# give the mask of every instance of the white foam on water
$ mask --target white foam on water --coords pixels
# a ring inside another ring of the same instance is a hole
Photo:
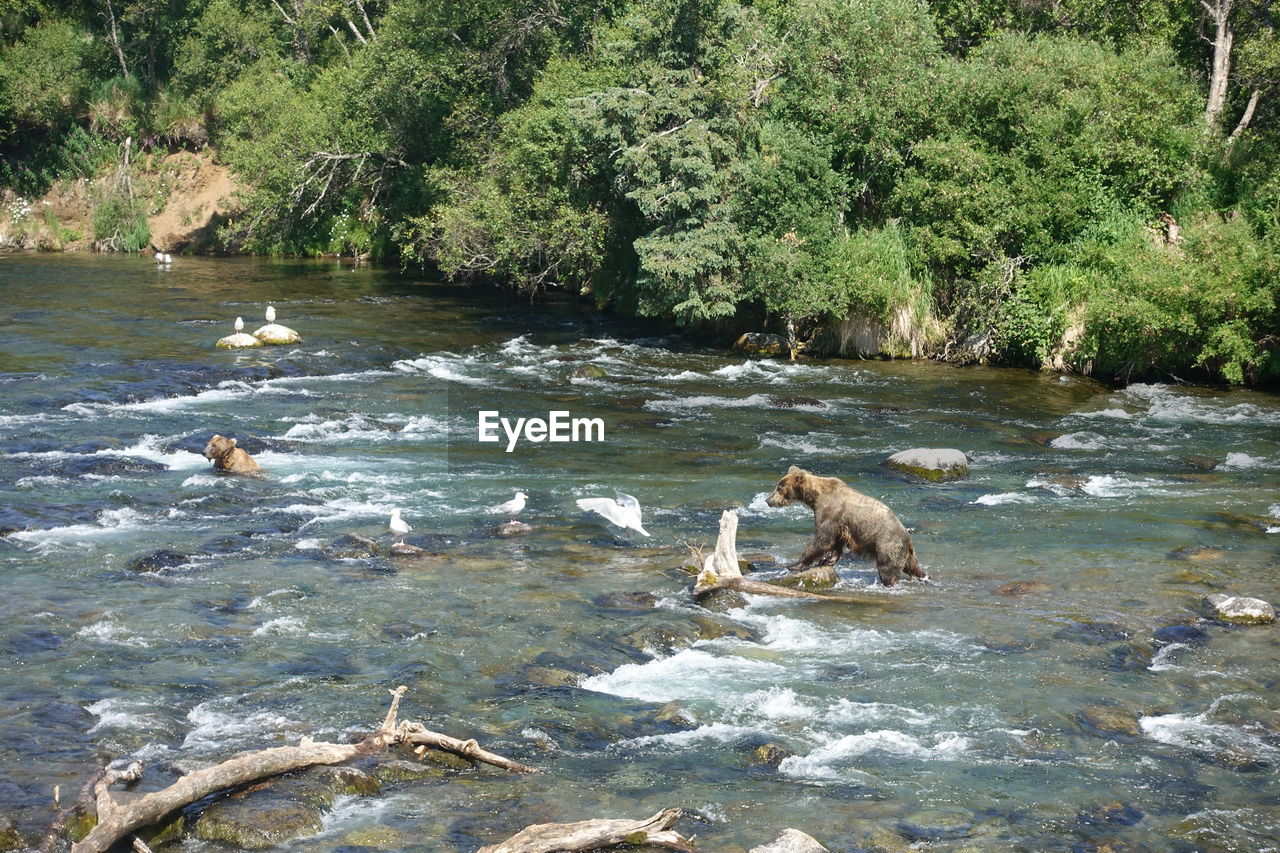
[[[299,591],[293,588],[279,588],[255,597],[246,605],[246,609],[259,609],[269,604],[269,599],[284,596],[301,597]]]
[[[1232,452],[1227,454],[1225,460],[1222,464],[1223,468],[1247,470],[1266,466],[1267,462],[1263,460],[1245,453]]]
[[[20,478],[14,482],[14,488],[22,490],[36,489],[44,487],[60,487],[69,482],[69,478],[51,475],[35,475]]]
[[[659,747],[679,750],[706,744],[730,744],[746,738],[772,732],[765,728],[725,723],[712,723],[687,730],[664,734],[644,736],[619,741],[614,745],[614,749],[624,749],[630,747]]]
[[[257,628],[252,632],[252,636],[258,637],[267,636],[303,636],[307,634],[305,622],[301,618],[290,616],[285,616],[270,620]]]
[[[754,394],[747,397],[728,397],[712,395],[701,395],[684,398],[674,398],[647,401],[642,407],[649,410],[681,413],[712,408],[751,408],[770,409],[772,405],[770,398],[763,394]],[[800,410],[805,407],[795,407]]]
[[[831,434],[819,433],[810,433],[804,436],[784,435],[767,435],[760,439],[760,448],[774,447],[794,453],[801,453],[812,456],[817,455],[827,455],[847,453],[848,449],[837,444],[839,438]]]
[[[708,378],[706,374],[691,370],[684,370],[680,372],[672,374],[661,374],[653,378],[665,381],[694,381],[705,380]]]
[[[341,831],[348,831],[363,826],[380,825],[382,816],[392,807],[392,799],[383,797],[367,797],[352,795],[337,795],[330,809],[321,814],[322,830],[314,836],[303,836],[309,838],[325,836]]]
[[[743,510],[747,513],[762,515],[786,515],[796,517],[806,517],[812,513],[803,503],[795,502],[785,507],[771,507],[766,502],[767,498],[772,494],[772,490],[757,493]]]
[[[1187,394],[1165,384],[1139,384],[1127,386],[1123,393],[1125,398],[1147,407],[1147,416],[1154,420],[1182,422],[1197,422],[1215,425],[1239,423],[1280,424],[1280,409],[1265,409],[1250,403],[1230,404],[1216,397]]]
[[[197,488],[203,490],[213,487],[220,487],[229,482],[229,478],[207,473],[199,473],[190,476],[183,481],[181,485],[185,488]]]
[[[763,381],[773,384],[790,384],[799,380],[810,379],[820,379],[828,377],[832,371],[826,368],[786,361],[780,361],[769,359],[753,359],[741,363],[727,365],[712,371],[712,375],[732,381]],[[848,376],[841,376],[846,380],[857,377],[858,373],[850,371]]]
[[[931,740],[891,729],[881,729],[861,733],[846,735],[815,749],[805,756],[790,756],[782,761],[778,769],[780,773],[803,779],[829,780],[846,778],[850,772],[860,773],[852,764],[854,760],[870,754],[929,761],[954,760],[963,757],[969,750],[972,739],[953,732],[945,732],[932,736]]]
[[[1107,449],[1112,443],[1109,439],[1097,433],[1081,431],[1060,436],[1049,441],[1049,446],[1058,449],[1093,451]]]
[[[323,547],[321,540],[314,538],[301,539],[295,543],[295,549],[302,550],[317,550]]]
[[[679,699],[699,699],[720,702],[736,694],[736,688],[744,682],[774,682],[786,672],[786,668],[779,664],[730,655],[714,655],[698,648],[684,649],[669,657],[642,663],[624,664],[612,672],[583,678],[580,686],[587,690],[649,701],[664,702]]]
[[[86,706],[85,710],[98,717],[98,721],[88,732],[93,733],[102,729],[109,729],[143,731],[152,731],[163,727],[163,722],[154,716],[144,712],[150,708],[149,704],[112,697],[103,699]]]
[[[474,368],[474,360],[449,353],[429,355],[417,358],[396,361],[390,366],[395,370],[404,373],[424,373],[446,381],[477,385],[485,384],[486,380],[472,376],[465,372],[468,368]]]
[[[98,515],[96,524],[78,524],[39,530],[28,530],[11,533],[8,538],[32,544],[37,552],[43,554],[64,547],[93,548],[95,539],[142,529],[146,526],[146,517],[129,507],[120,507],[101,511]]]
[[[763,690],[750,692],[743,696],[740,704],[739,713],[745,713],[752,716],[780,722],[791,721],[806,721],[815,717],[815,708],[805,702],[790,688],[773,686]]]
[[[985,494],[972,501],[970,505],[997,506],[1009,504],[1032,503],[1036,500],[1035,496],[1026,493],[1010,492],[1011,493]]]
[[[326,419],[311,415],[290,427],[283,435],[282,439],[302,442],[351,441],[372,442],[388,440],[394,433],[386,427],[375,422],[360,414],[353,414],[344,418]]]
[[[1081,486],[1081,491],[1091,496],[1104,498],[1123,497],[1150,493],[1159,488],[1170,484],[1157,479],[1143,478],[1134,478],[1112,475],[1095,475],[1088,478]]]
[[[263,710],[251,710],[245,713],[234,707],[245,696],[220,698],[196,704],[186,717],[194,726],[183,739],[182,750],[221,750],[242,740],[249,741],[259,744],[269,739],[272,733],[284,734],[299,729],[301,724],[282,715]]]
[[[1200,714],[1192,715],[1174,713],[1141,717],[1138,722],[1142,733],[1150,739],[1171,746],[1218,755],[1231,755],[1273,762],[1280,758],[1280,750],[1268,743],[1261,737],[1234,725],[1212,722],[1210,718],[1216,707],[1216,701],[1215,706]]]
[[[1076,412],[1072,414],[1077,417],[1090,418],[1103,418],[1123,420],[1134,420],[1134,415],[1126,410],[1118,408],[1109,408],[1101,410]]]
[[[76,632],[76,637],[108,645],[114,645],[137,648],[149,647],[151,643],[138,635],[126,626],[122,625],[109,617],[93,624],[83,627]]]
[[[872,702],[858,702],[842,697],[826,711],[825,718],[829,723],[840,724],[881,725],[892,723],[904,724],[912,726],[926,726],[937,722],[937,716],[921,712],[911,708],[890,703]]]

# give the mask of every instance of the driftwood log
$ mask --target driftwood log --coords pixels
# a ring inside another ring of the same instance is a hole
[[[423,748],[431,747],[453,752],[464,757],[520,773],[537,772],[532,768],[482,749],[472,740],[464,741],[431,731],[419,723],[397,720],[399,704],[408,688],[401,686],[391,692],[392,702],[385,718],[377,729],[356,744],[339,744],[313,741],[306,737],[296,746],[269,748],[241,755],[211,767],[185,775],[164,789],[121,804],[111,796],[110,787],[116,783],[137,781],[142,772],[142,763],[135,761],[122,768],[109,769],[93,784],[93,804],[96,808],[98,823],[81,841],[72,845],[72,853],[103,853],[129,834],[154,823],[171,813],[216,792],[242,786],[266,778],[315,766],[340,764],[399,744]]]
[[[481,848],[476,853],[555,853],[559,851],[585,851],[621,845],[651,846],[690,853],[696,853],[692,838],[685,838],[670,828],[682,815],[681,809],[665,809],[645,820],[600,819],[561,824],[536,824],[528,827],[502,843]]]
[[[885,604],[881,600],[848,596],[829,596],[742,577],[736,549],[737,514],[729,509],[722,513],[719,532],[714,551],[706,560],[696,579],[692,590],[695,600],[700,600],[718,590],[732,590],[745,593],[811,600],[839,602],[849,604]]]

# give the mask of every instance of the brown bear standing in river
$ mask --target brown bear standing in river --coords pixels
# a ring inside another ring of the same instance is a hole
[[[214,435],[207,444],[203,454],[206,458],[212,460],[215,468],[233,473],[253,473],[261,470],[261,466],[245,451],[236,446],[237,440],[233,438],[229,439],[219,435]]]
[[[806,568],[821,560],[823,564],[834,564],[846,549],[854,554],[874,557],[881,582],[886,586],[894,586],[903,572],[918,579],[927,580],[928,576],[919,565],[909,533],[892,510],[880,501],[854,490],[838,478],[817,476],[793,465],[765,502],[771,507],[784,507],[797,500],[812,509],[815,516],[815,537],[798,562],[788,567],[793,571]]]

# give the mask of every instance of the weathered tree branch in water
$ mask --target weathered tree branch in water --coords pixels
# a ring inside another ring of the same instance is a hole
[[[135,761],[124,769],[107,770],[93,787],[99,824],[81,841],[71,846],[72,853],[104,853],[118,841],[134,831],[157,822],[165,816],[218,791],[234,788],[266,778],[314,766],[338,764],[400,744],[429,746],[456,753],[464,757],[518,772],[537,772],[533,768],[481,749],[474,740],[463,741],[433,732],[416,722],[397,722],[399,704],[407,688],[402,686],[391,692],[393,698],[387,714],[380,727],[356,744],[338,744],[313,741],[306,737],[299,745],[258,750],[184,776],[168,787],[123,804],[111,797],[110,786],[120,781],[135,782],[141,775],[141,764]]]
[[[680,809],[665,809],[645,820],[602,819],[563,824],[537,824],[528,827],[502,843],[481,848],[476,853],[554,853],[558,851],[585,851],[618,845],[639,846],[646,845],[690,853],[696,853],[692,838],[685,838],[669,828],[683,815]]]

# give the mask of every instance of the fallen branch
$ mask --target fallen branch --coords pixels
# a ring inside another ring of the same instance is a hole
[[[463,741],[430,731],[418,722],[397,722],[399,704],[407,688],[402,686],[391,692],[393,698],[385,719],[377,729],[356,744],[339,744],[313,741],[306,737],[298,745],[258,750],[184,776],[166,788],[123,803],[112,797],[109,787],[118,782],[134,782],[141,776],[142,766],[137,760],[122,769],[109,769],[93,786],[98,823],[83,840],[71,846],[72,853],[104,853],[125,836],[215,792],[238,787],[266,778],[315,766],[340,764],[400,744],[428,746],[456,753],[464,757],[518,772],[536,772],[534,769],[479,748],[474,740]]]
[[[685,838],[670,828],[682,815],[681,809],[665,809],[645,820],[601,819],[562,824],[537,824],[528,827],[502,843],[481,848],[476,853],[554,853],[558,851],[585,851],[618,845],[639,846],[646,845],[690,853],[696,853],[692,838]]]

